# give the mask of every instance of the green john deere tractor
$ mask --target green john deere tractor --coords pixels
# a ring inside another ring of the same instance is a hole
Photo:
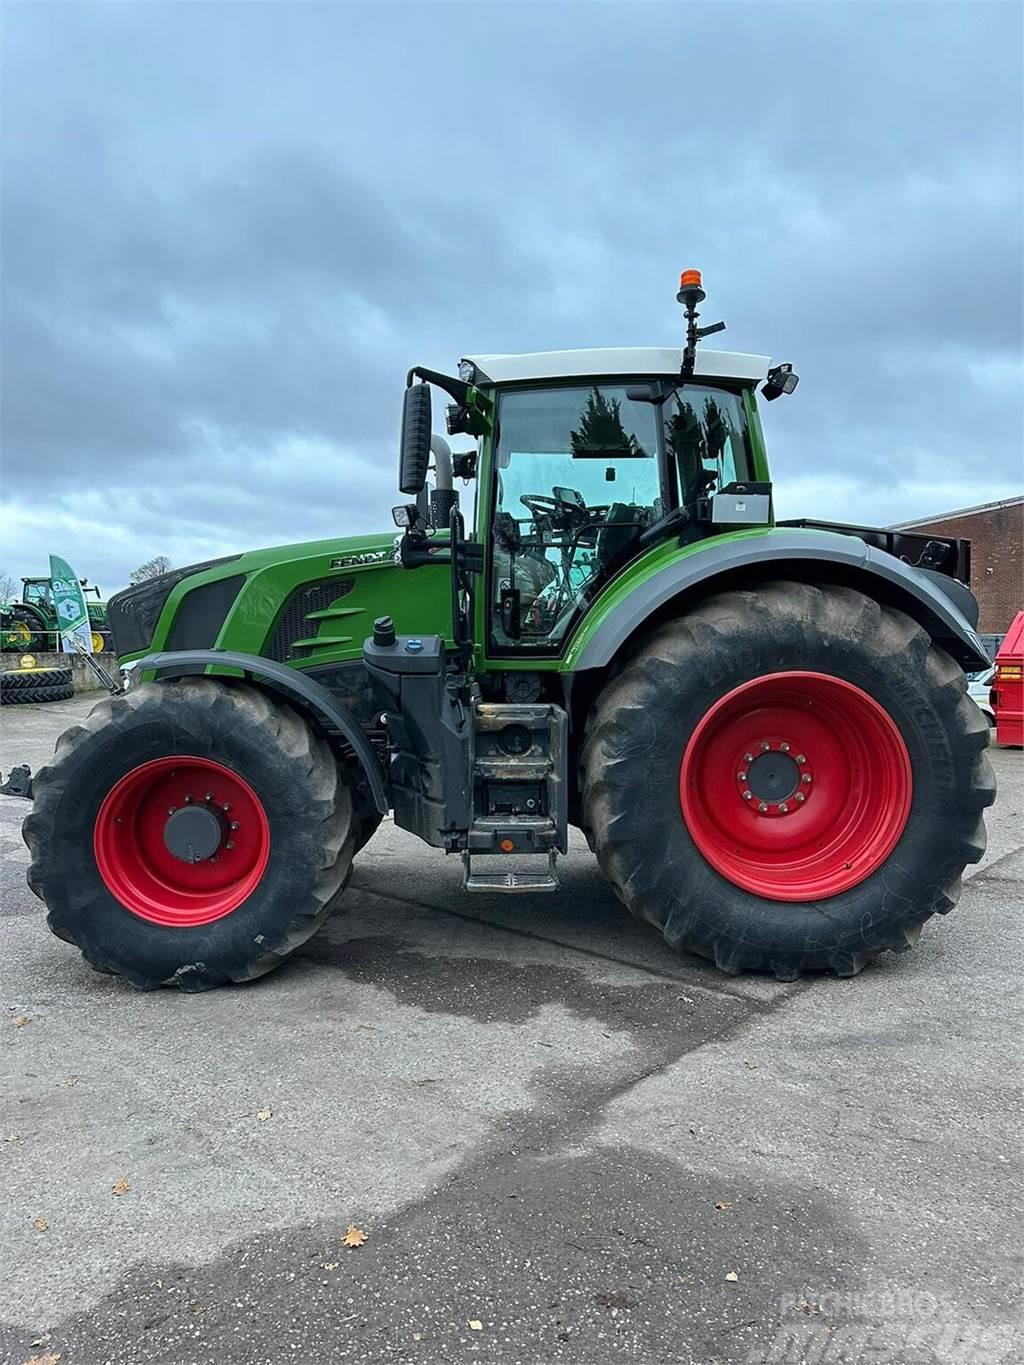
[[[684,347],[469,356],[454,377],[415,367],[406,378],[400,461],[399,535],[328,540],[230,556],[180,569],[117,594],[108,606],[117,652],[132,681],[59,740],[54,762],[36,776],[26,829],[32,890],[47,903],[52,932],[78,946],[92,965],[146,988],[170,984],[190,991],[257,977],[278,965],[340,905],[354,856],[390,809],[397,825],[462,861],[466,892],[554,892],[571,825],[582,830],[619,898],[677,948],[708,957],[727,973],[760,968],[786,980],[816,968],[854,975],[875,954],[912,947],[928,917],[954,908],[964,867],[984,852],[983,810],[995,799],[984,718],[967,696],[963,670],[987,664],[968,581],[969,545],[959,540],[816,522],[777,523],[755,393],[771,400],[797,387],[791,365],[698,347],[713,327],[697,327],[700,274],[685,272],[678,295],[687,321]],[[447,394],[447,432],[474,446],[457,454],[432,430],[431,387]]]
[[[24,577],[22,600],[4,604],[0,610],[0,648],[6,651],[59,650],[58,626],[49,577]],[[81,584],[87,603],[94,654],[111,649],[111,635],[108,620],[107,603],[101,600],[100,589],[83,578]]]

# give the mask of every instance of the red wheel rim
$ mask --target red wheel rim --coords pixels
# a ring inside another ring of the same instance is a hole
[[[94,854],[98,870],[108,889],[128,911],[152,923],[178,927],[204,925],[231,913],[250,895],[262,877],[270,854],[270,831],[264,808],[253,790],[235,771],[208,759],[191,756],[169,756],[144,763],[121,778],[102,802],[94,828]]]
[[[860,884],[882,864],[896,846],[908,818],[912,794],[912,768],[903,738],[887,711],[861,688],[826,674],[796,671],[766,675],[735,688],[712,706],[696,728],[685,749],[680,769],[680,800],[685,824],[702,855],[721,875],[739,887],[771,900],[798,902],[829,898]]]

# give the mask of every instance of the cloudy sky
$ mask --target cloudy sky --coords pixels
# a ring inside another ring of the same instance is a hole
[[[415,362],[450,370],[463,352],[677,343],[682,331],[674,295],[679,268],[701,266],[710,294],[704,320],[725,317],[730,330],[715,343],[795,362],[801,390],[765,410],[780,513],[888,523],[1022,491],[1022,7],[1016,3],[484,3],[31,3],[7,2],[3,116],[3,566],[15,574],[44,572],[51,548],[110,591],[154,553],[180,564],[236,549],[382,528],[394,496],[398,415],[405,370]]]

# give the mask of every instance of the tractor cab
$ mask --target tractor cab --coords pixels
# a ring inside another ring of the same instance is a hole
[[[399,486],[419,502],[394,511],[405,531],[398,560],[408,568],[449,559],[463,523],[456,492],[440,492],[446,472],[477,474],[476,560],[485,583],[464,582],[468,595],[486,604],[472,616],[489,656],[557,657],[594,598],[624,568],[654,546],[674,537],[682,547],[722,531],[772,524],[771,488],[755,400],[757,384],[769,400],[794,389],[798,380],[788,365],[771,369],[767,357],[697,350],[697,341],[725,325],[699,328],[695,305],[704,299],[699,272],[686,271],[679,287],[687,324],[685,347],[608,349],[465,357],[456,378],[417,368],[407,378]],[[431,434],[430,384],[456,400],[447,409],[448,435],[470,433],[480,441],[476,454],[436,458],[444,439]],[[438,491],[425,499],[424,486],[432,454],[438,474]],[[465,600],[457,615],[470,624]]]
[[[27,603],[50,610],[52,603],[49,578],[23,578],[23,600]]]

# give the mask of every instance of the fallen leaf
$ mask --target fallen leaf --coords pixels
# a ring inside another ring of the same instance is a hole
[[[49,1226],[48,1220],[42,1217],[38,1217],[33,1221],[33,1225],[36,1230],[43,1231],[47,1230]]]
[[[750,1069],[757,1069],[757,1063],[750,1060],[745,1059],[743,1065]]]
[[[256,1111],[256,1118],[260,1121],[266,1121],[272,1117],[272,1111],[270,1107],[266,1107]]]
[[[79,1080],[78,1076],[70,1075],[65,1078],[65,1085],[71,1087],[76,1086]]]
[[[14,1020],[15,1027],[20,1028],[28,1024],[32,1020],[26,1016],[17,1016]]]
[[[33,1348],[44,1346],[50,1341],[50,1332],[45,1332],[30,1342],[30,1346]]]
[[[471,1330],[478,1331],[483,1330],[483,1326],[482,1321],[475,1319],[468,1321],[468,1326]]]
[[[343,1240],[343,1244],[347,1247],[353,1248],[362,1246],[367,1241],[367,1235],[360,1229],[353,1225],[349,1225]]]
[[[731,1282],[737,1282],[739,1277],[737,1273],[733,1271],[729,1271],[724,1277],[726,1281]]]
[[[415,1341],[420,1341],[422,1338],[422,1334],[418,1332],[412,1333],[412,1339]]]
[[[131,1187],[127,1177],[121,1177],[112,1187],[112,1193],[116,1196],[120,1196],[127,1192]]]
[[[732,1207],[732,1201],[718,1201],[714,1204],[714,1208],[719,1211],[723,1211]]]
[[[335,1262],[330,1262],[328,1263],[322,1263],[322,1268],[329,1271],[336,1269],[339,1263]]]
[[[61,1358],[61,1353],[49,1353],[39,1356],[34,1356],[24,1362],[24,1365],[57,1365]]]

